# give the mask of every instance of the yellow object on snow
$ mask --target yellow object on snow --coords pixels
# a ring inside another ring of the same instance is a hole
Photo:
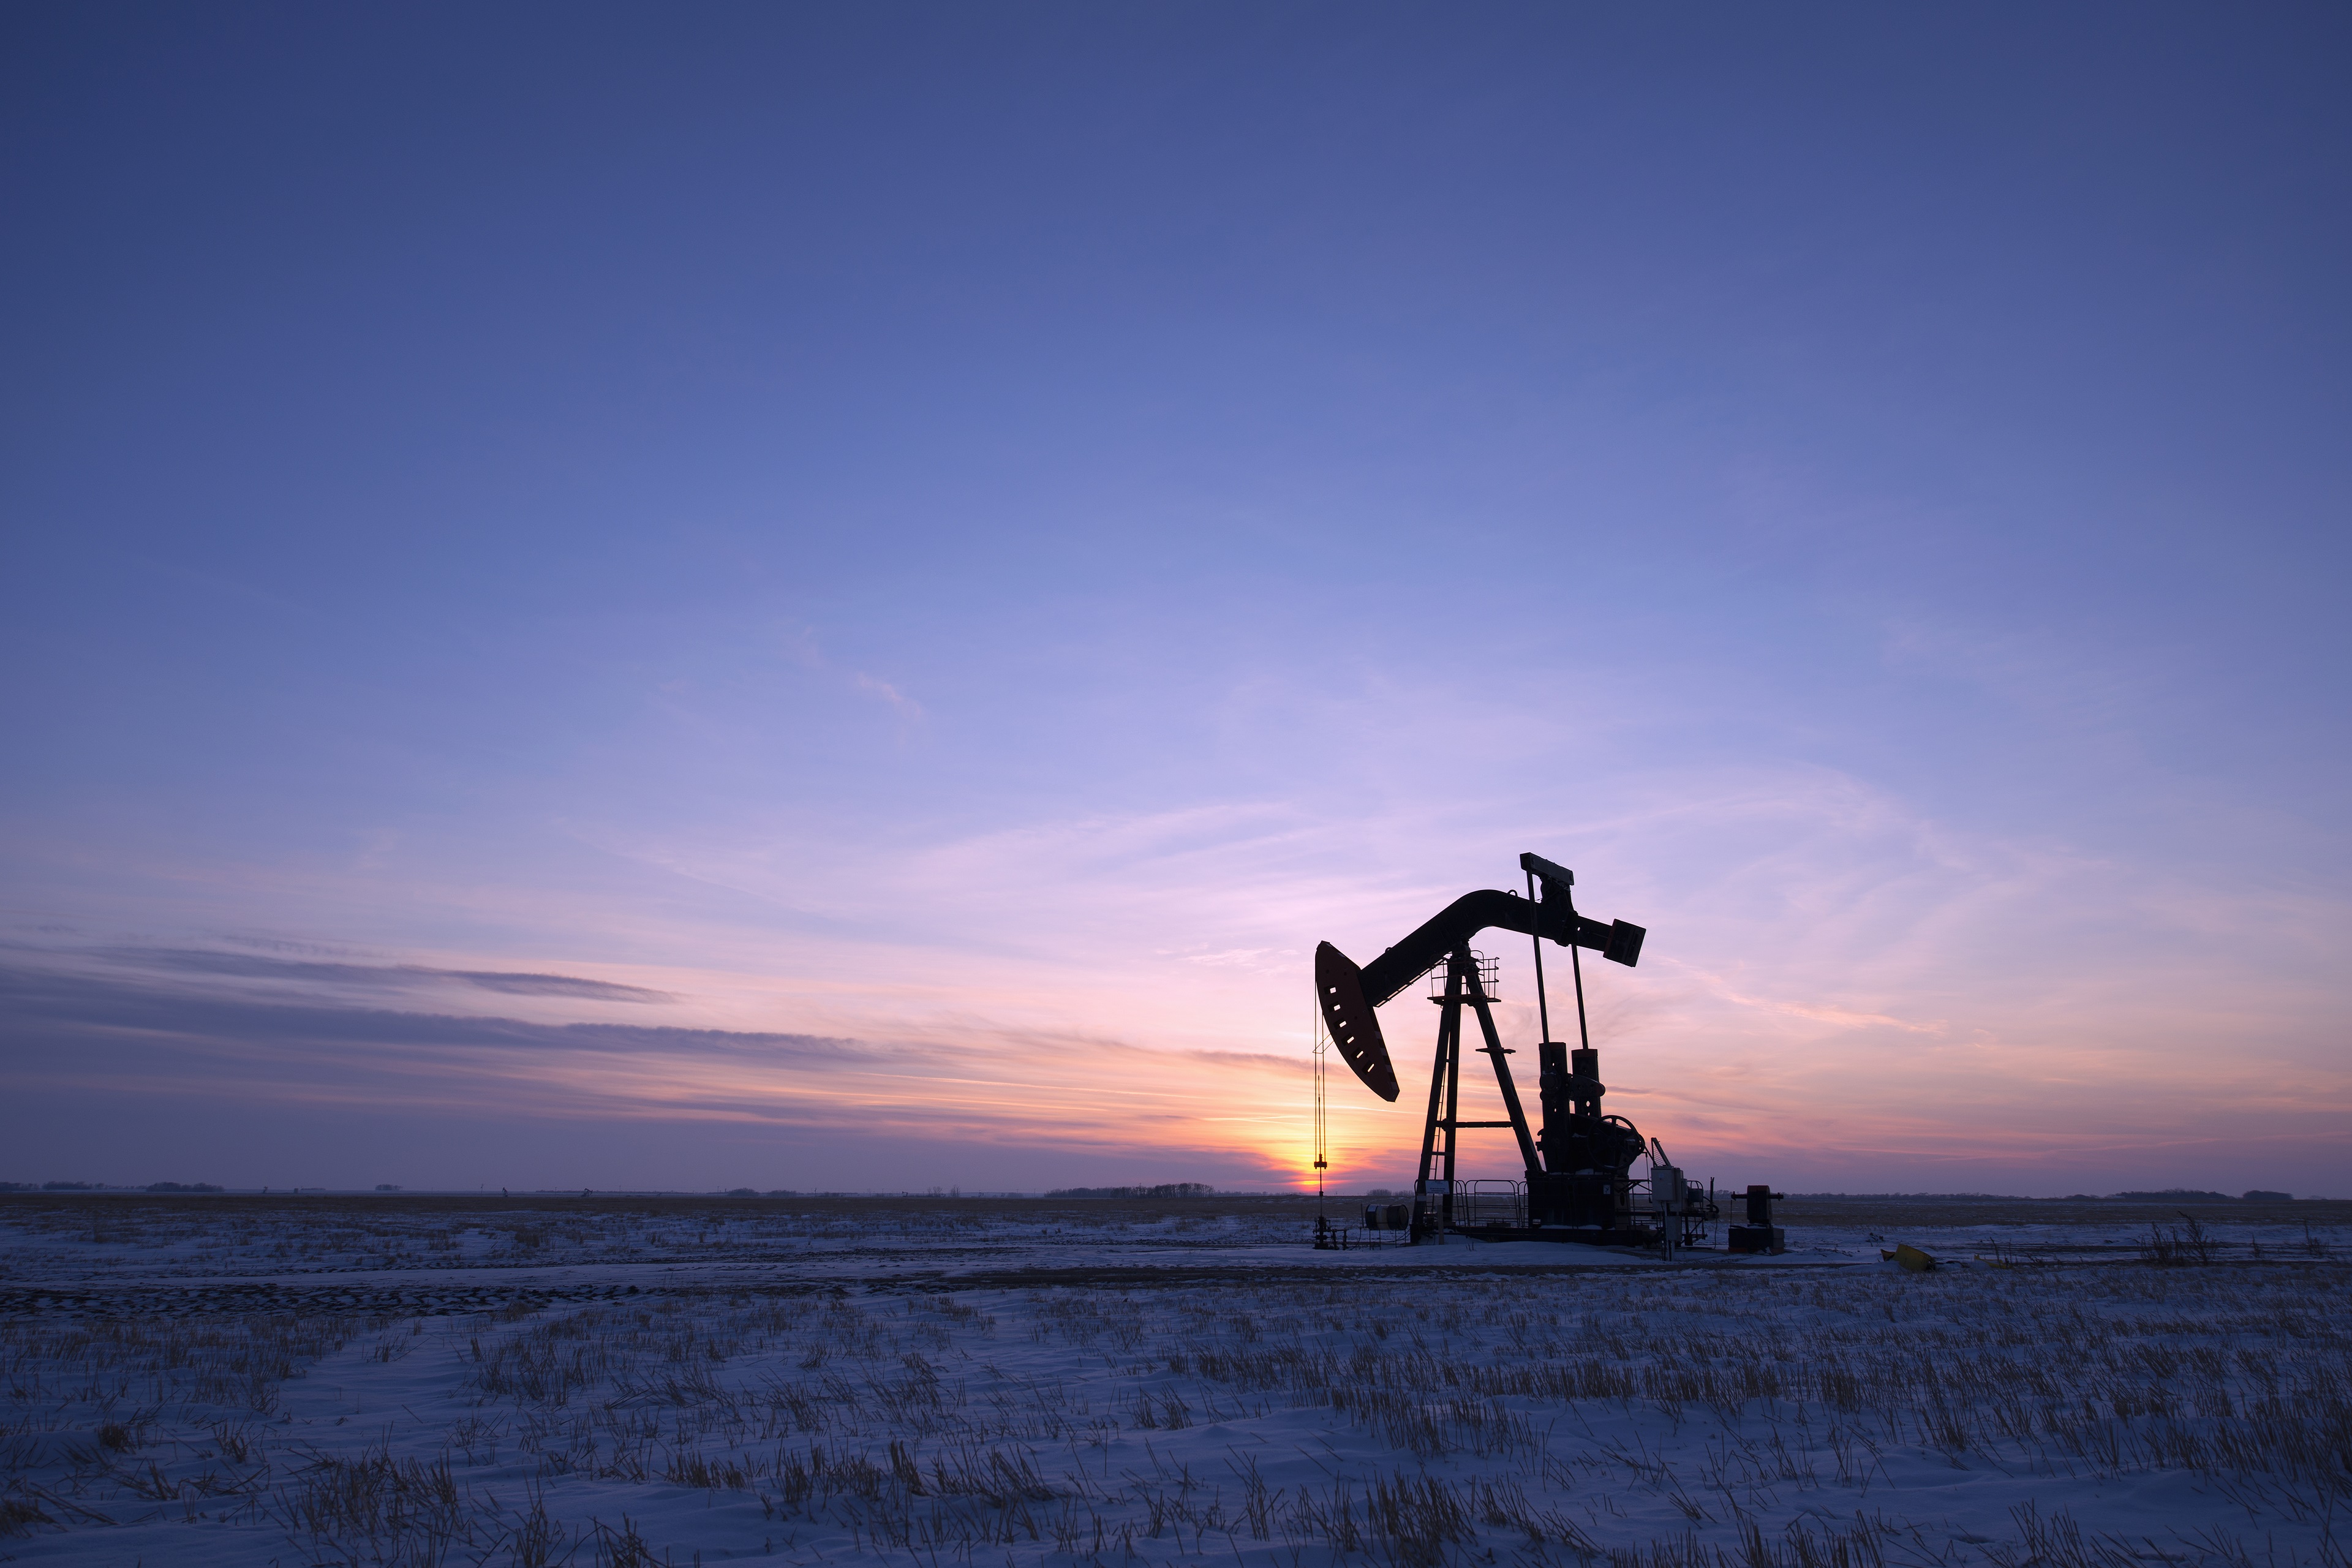
[[[1937,1267],[1937,1261],[1932,1256],[1905,1243],[1891,1250],[1882,1249],[1882,1260],[1896,1262],[1906,1270],[1924,1273]]]

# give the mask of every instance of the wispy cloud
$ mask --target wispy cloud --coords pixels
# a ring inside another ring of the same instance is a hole
[[[932,1042],[863,1040],[772,1031],[670,1028],[604,1022],[562,1024],[194,990],[155,973],[77,972],[20,961],[0,964],[0,1072],[21,1091],[95,1090],[264,1104],[398,1106],[462,1116],[730,1122],[810,1130],[854,1125],[864,1134],[1041,1150],[1123,1150],[1135,1158],[1195,1159],[1226,1180],[1287,1171],[1304,1130],[1289,1089],[1297,1063],[1256,1053],[1158,1053],[1105,1038],[1044,1033],[966,1036],[950,1051]],[[276,972],[180,964],[205,975],[282,979]],[[1233,1117],[1238,1099],[1280,1108],[1273,1116]],[[345,980],[305,965],[304,981]],[[380,972],[354,965],[370,984]]]
[[[369,964],[282,959],[190,948],[118,947],[95,951],[92,956],[116,965],[208,975],[249,978],[360,990],[402,990],[448,983],[509,994],[550,996],[639,1004],[666,1003],[677,1000],[672,993],[559,973],[445,969],[415,964]]]
[[[772,629],[770,641],[785,661],[802,669],[836,680],[845,679],[849,689],[884,703],[903,718],[913,720],[925,717],[921,705],[903,690],[900,685],[862,670],[848,670],[845,676],[826,652],[816,628],[805,624],[793,624]]]
[[[919,719],[924,716],[922,707],[892,683],[859,671],[852,677],[852,685],[857,690],[884,701],[905,719]]]
[[[501,1104],[614,1107],[628,1117],[795,1119],[824,1139],[829,1113],[1041,1149],[1115,1149],[1120,1135],[1268,1168],[1304,1145],[1309,1007],[1304,966],[1317,939],[1369,956],[1470,887],[1509,884],[1517,851],[1532,847],[1577,866],[1581,908],[1651,928],[1642,968],[1594,965],[1585,978],[1613,1102],[1693,1163],[1769,1161],[1775,1180],[1909,1185],[1902,1152],[2027,1188],[2053,1148],[2099,1150],[2108,1184],[2318,1183],[2259,1168],[2266,1139],[2315,1139],[2329,1116],[2352,1116],[2326,941],[2344,910],[2324,889],[2204,884],[2175,868],[2123,862],[2057,836],[1993,832],[1838,768],[1799,763],[1620,767],[1570,793],[1507,778],[1429,811],[1423,760],[1315,732],[1316,770],[1294,789],[1165,806],[912,821],[852,839],[813,812],[598,826],[600,883],[559,891],[446,872],[405,896],[463,914],[466,936],[405,963],[321,948],[253,955],[125,942],[111,962],[128,973],[251,985],[250,1003],[297,989],[367,1012],[371,997],[449,1016],[486,992],[545,1005],[532,1028],[593,1024],[606,1035],[519,1035],[533,1050],[464,1042],[455,1025],[415,1025],[447,1082],[492,1073]],[[1332,1118],[1341,1167],[1395,1177],[1419,1140],[1411,1110],[1373,1101],[1341,1079]],[[678,1047],[622,1033],[615,1013],[652,1003],[713,1037],[869,1042],[839,1058]],[[1525,943],[1502,938],[1505,1043],[1524,1049],[1537,1034]],[[2242,1171],[2183,1173],[2164,1166],[2197,1124],[2230,1130]],[[1390,1008],[1391,1044],[1409,1075],[1428,1058],[1429,1011],[1409,998]],[[512,932],[511,952],[578,952],[614,979],[506,959],[482,932]],[[1330,779],[1395,786],[1387,804],[1332,796]],[[379,1041],[373,1070],[408,1082],[407,1057]],[[867,1064],[869,1044],[921,1065],[903,1073]],[[281,881],[271,896],[294,904],[328,896]],[[1553,1029],[1563,1028],[1565,973],[1553,967]],[[1457,704],[1474,731],[1500,717]]]

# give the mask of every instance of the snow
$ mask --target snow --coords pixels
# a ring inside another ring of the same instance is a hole
[[[1243,1568],[1371,1562],[1714,1563],[2344,1563],[2337,1510],[2352,1501],[2352,1399],[2341,1221],[2218,1226],[2204,1260],[2154,1266],[2130,1229],[2078,1216],[2046,1225],[1904,1225],[1899,1236],[1946,1261],[1924,1276],[1882,1262],[1869,1209],[1792,1228],[1783,1257],[1675,1262],[1538,1243],[1314,1251],[1294,1204],[1186,1204],[1155,1215],[1117,1205],[135,1205],[93,1202],[0,1207],[0,1342],[9,1398],[0,1436],[0,1561],[68,1563],[714,1562],[1068,1564],[1230,1558]]]

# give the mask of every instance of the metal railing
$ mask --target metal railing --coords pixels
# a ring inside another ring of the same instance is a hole
[[[1497,984],[1499,958],[1473,950],[1470,956],[1476,972],[1478,984],[1489,1003],[1499,1000]],[[1441,962],[1426,972],[1429,998],[1433,1001],[1442,1001],[1445,995],[1449,974],[1448,963]]]
[[[1449,1219],[1455,1228],[1524,1227],[1527,1223],[1526,1184],[1523,1181],[1476,1179],[1456,1182],[1452,1198]]]

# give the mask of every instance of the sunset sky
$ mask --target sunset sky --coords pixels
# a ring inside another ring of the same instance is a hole
[[[876,1189],[1306,1180],[1311,952],[1325,939],[1364,961],[1530,849],[1575,868],[1583,911],[1650,928],[1641,967],[1587,971],[1610,1100],[1698,1175],[1802,1191],[2352,1190],[2347,527],[2352,521],[2352,15],[2341,7],[1201,5],[15,6],[0,18],[5,303],[0,306],[0,1179],[298,1185]],[[1390,1107],[1334,1070],[1333,1177],[1350,1189],[1409,1180],[1435,1012],[1412,990],[1383,1011],[1406,1092]],[[1494,933],[1510,1044],[1538,1039],[1525,940]]]

